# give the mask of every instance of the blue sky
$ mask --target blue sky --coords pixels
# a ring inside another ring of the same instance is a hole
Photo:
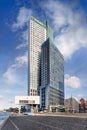
[[[54,43],[59,49],[64,56],[64,67],[65,73],[64,71],[65,83],[65,98],[67,98],[71,96],[71,95],[78,99],[82,97],[84,97],[87,101],[87,87],[86,83],[87,79],[87,29],[87,1],[85,0],[31,0],[10,0],[4,1],[6,0],[1,0],[0,3],[0,57],[0,109],[7,108],[12,106],[16,106],[14,104],[14,97],[17,95],[26,95],[27,93],[27,88],[28,80],[27,73],[28,60],[27,56],[28,52],[28,37],[29,19],[30,15],[32,15],[43,22],[47,21],[48,20],[53,29],[54,33]]]

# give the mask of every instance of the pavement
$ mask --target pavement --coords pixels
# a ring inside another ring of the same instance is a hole
[[[87,130],[87,118],[72,117],[58,116],[41,116],[43,115],[39,116],[40,115],[36,116],[12,116],[7,119],[7,121],[6,121],[1,129],[2,130]]]

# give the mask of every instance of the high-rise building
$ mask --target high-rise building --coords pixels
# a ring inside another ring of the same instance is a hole
[[[41,95],[41,108],[46,109],[48,109],[50,106],[55,105],[64,105],[64,60],[62,55],[53,43],[53,42],[50,38],[50,37],[43,43],[41,53],[41,86],[40,90],[41,94],[40,97]]]
[[[51,28],[48,23],[47,21],[45,24],[44,24],[33,17],[31,15],[30,20],[29,36],[29,58],[28,62],[29,61],[28,65],[29,65],[28,69],[29,71],[28,76],[29,74],[28,78],[29,76],[28,83],[28,95],[29,95],[33,96],[38,95],[39,88],[41,85],[41,60],[40,62],[41,58],[41,45],[45,42],[48,37],[51,37],[51,40],[53,40],[53,32]]]
[[[41,80],[41,48],[42,44],[46,41],[46,39],[50,37],[51,41],[53,41],[53,33],[52,29],[49,25],[48,22],[44,23],[41,22],[35,18],[31,16],[30,18],[29,31],[29,42],[28,59],[28,96],[16,96],[15,99],[15,103],[17,104],[24,105],[24,103],[27,107],[27,109],[31,111],[36,109],[37,112],[37,109],[40,104],[40,99],[41,95],[40,97]]]
[[[38,95],[38,91],[39,87],[41,84],[40,77],[41,79],[40,72],[40,61],[41,57],[40,59],[41,55],[41,46],[46,39],[46,25],[39,21],[33,17],[31,15],[30,19],[30,23],[29,34],[29,58],[28,62],[29,60],[28,66],[29,64],[29,71],[28,76],[29,74],[28,79],[29,77],[28,82],[28,95],[29,95],[33,96]]]
[[[40,105],[43,109],[47,108],[52,105],[59,105],[59,104],[63,105],[64,103],[64,60],[62,55],[53,43],[53,33],[52,29],[48,23],[47,21],[45,24],[44,24],[35,18],[31,16],[30,21],[29,38],[29,57],[28,62],[29,60],[28,66],[29,64],[28,79],[28,95],[31,96],[36,96],[40,95],[41,104]]]

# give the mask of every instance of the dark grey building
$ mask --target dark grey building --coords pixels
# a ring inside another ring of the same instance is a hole
[[[45,109],[49,109],[49,107],[53,105],[53,106],[56,105],[64,105],[64,60],[62,55],[53,43],[53,40],[50,38],[48,38],[43,44],[41,48],[42,48],[41,51],[41,86],[40,90],[41,102],[41,108]]]

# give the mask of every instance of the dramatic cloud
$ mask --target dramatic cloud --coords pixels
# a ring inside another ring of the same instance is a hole
[[[78,88],[81,86],[81,82],[79,78],[75,76],[71,76],[67,74],[65,76],[65,87]]]
[[[28,24],[30,15],[32,14],[32,11],[31,10],[24,7],[22,7],[22,9],[21,7],[17,16],[16,22],[14,22],[12,26],[14,30],[21,28],[19,29],[21,29],[26,25],[24,24]]]
[[[71,57],[75,51],[76,51],[82,47],[87,47],[87,30],[85,26],[86,16],[85,18],[84,14],[81,9],[76,10],[75,7],[75,6],[68,5],[58,1],[49,1],[48,4],[44,4],[44,6],[43,6],[45,10],[47,15],[51,20],[53,24],[55,35],[54,43],[55,43],[63,55],[64,55],[65,59],[67,59],[71,58]]]

